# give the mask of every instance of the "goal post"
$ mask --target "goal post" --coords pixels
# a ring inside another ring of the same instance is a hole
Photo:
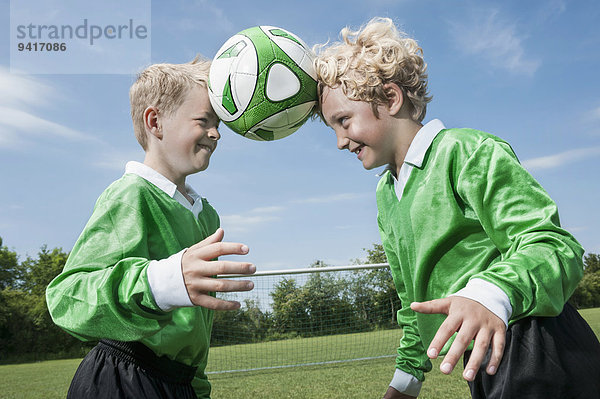
[[[345,362],[395,356],[401,332],[397,325],[396,313],[400,306],[387,263],[329,267],[316,267],[273,271],[261,271],[251,275],[218,276],[222,278],[246,279],[254,282],[254,288],[251,292],[219,293],[217,297],[242,302],[241,308],[235,311],[215,312],[207,369],[207,373],[235,372]]]

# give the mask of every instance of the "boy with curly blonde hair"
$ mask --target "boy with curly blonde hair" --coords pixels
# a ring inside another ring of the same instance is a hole
[[[409,398],[418,396],[424,376],[432,367],[430,359],[445,355],[440,367],[443,374],[449,374],[464,353],[464,379],[468,381],[473,398],[531,398],[568,397],[597,398],[600,394],[600,344],[588,325],[567,302],[582,276],[582,248],[572,235],[560,227],[557,207],[544,190],[520,164],[508,143],[490,134],[471,129],[447,129],[438,119],[422,125],[428,102],[426,65],[417,42],[398,30],[390,19],[375,18],[356,32],[346,28],[341,31],[343,41],[320,49],[315,61],[320,91],[320,116],[336,132],[338,149],[353,152],[366,170],[387,165],[376,190],[379,230],[402,307],[398,314],[398,322],[404,331],[398,350],[395,374],[384,398]]]
[[[216,260],[219,256],[248,253],[248,247],[241,244],[224,242],[218,214],[212,206],[186,183],[186,177],[206,169],[220,137],[218,130],[219,120],[208,101],[207,82],[210,62],[197,59],[187,64],[156,64],[144,69],[130,89],[131,111],[135,134],[145,153],[144,163],[129,162],[122,177],[110,185],[98,199],[92,215],[75,245],[61,274],[54,279],[47,288],[47,304],[54,322],[71,334],[84,341],[101,340],[82,361],[69,388],[68,398],[210,398],[211,386],[204,371],[208,356],[213,310],[239,309],[240,303],[214,298],[214,291],[246,291],[253,288],[251,281],[228,281],[211,278],[218,274],[252,274],[256,269],[251,263]]]

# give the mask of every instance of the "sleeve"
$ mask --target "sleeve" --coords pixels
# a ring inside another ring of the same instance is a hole
[[[147,270],[147,277],[153,297],[158,307],[165,312],[180,307],[189,307],[194,306],[190,299],[185,284],[182,271],[182,258],[187,248],[165,259],[159,260],[152,260],[149,264]]]
[[[126,341],[138,340],[156,333],[171,319],[171,313],[162,311],[156,303],[152,295],[147,278],[147,269],[150,262],[149,257],[148,227],[142,215],[130,206],[121,202],[99,200],[89,221],[69,256],[63,272],[52,281],[47,288],[46,294],[49,311],[55,323],[79,339],[86,340],[105,338]]]
[[[424,373],[431,371],[432,365],[423,346],[418,330],[416,315],[414,311],[409,306],[412,301],[408,294],[402,277],[395,272],[400,270],[400,264],[387,235],[382,227],[382,222],[378,215],[378,223],[383,245],[389,265],[392,270],[392,275],[397,292],[401,302],[401,308],[397,313],[398,324],[404,331],[397,350],[396,365],[397,371],[390,385],[400,391],[400,388],[404,388],[401,392],[410,394],[416,396],[420,390],[421,385],[425,378]]]
[[[457,178],[457,193],[468,206],[473,210],[486,233],[501,253],[501,258],[484,271],[474,275],[471,279],[481,279],[493,284],[503,290],[509,298],[512,309],[511,321],[530,316],[554,316],[559,314],[583,275],[582,248],[572,235],[560,227],[557,206],[534,178],[520,165],[516,156],[508,144],[487,138],[466,160]]]
[[[198,399],[210,399],[210,395],[212,387],[210,382],[207,376],[204,371],[204,367],[198,367],[196,374],[193,379],[191,384],[195,392]]]

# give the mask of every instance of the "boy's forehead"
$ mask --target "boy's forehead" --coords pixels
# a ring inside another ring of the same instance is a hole
[[[185,112],[200,113],[214,113],[214,112],[209,100],[207,88],[202,85],[198,84],[189,88],[183,96],[182,101],[178,108],[187,111]]]
[[[321,110],[328,123],[338,114],[344,112],[347,101],[351,101],[345,96],[341,87],[332,88],[326,85],[322,91],[320,100],[321,102]]]

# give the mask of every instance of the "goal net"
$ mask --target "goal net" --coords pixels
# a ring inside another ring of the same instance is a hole
[[[314,268],[260,272],[250,276],[231,276],[222,278],[248,279],[254,281],[254,288],[251,292],[218,294],[220,298],[242,302],[240,310],[215,312],[207,372],[212,373],[234,372],[335,363],[395,356],[401,332],[397,325],[396,313],[400,305],[387,264],[378,264],[332,267],[323,267],[317,262]]]

